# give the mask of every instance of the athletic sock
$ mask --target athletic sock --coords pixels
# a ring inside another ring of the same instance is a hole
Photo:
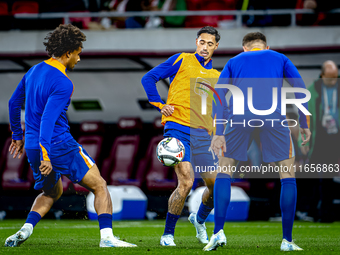
[[[199,209],[197,213],[197,217],[196,218],[198,223],[203,224],[206,220],[206,219],[213,208],[211,207],[209,207],[203,204],[203,201],[200,205]]]
[[[283,238],[290,242],[292,241],[292,232],[295,214],[297,197],[297,193],[296,180],[295,178],[284,178],[286,179],[281,179],[281,189],[280,204],[282,216],[282,222]]]
[[[31,224],[32,226],[32,230],[36,225],[41,219],[41,215],[38,213],[34,211],[32,211],[28,214],[24,227],[27,224]]]
[[[218,173],[216,177],[216,179],[214,187],[214,210],[215,208],[214,216],[215,226],[214,230],[214,234],[218,233],[221,229],[223,229],[226,217],[227,211],[228,206],[230,202],[231,190],[231,177],[227,174],[222,173]]]
[[[181,215],[175,215],[168,212],[167,214],[165,228],[163,236],[164,235],[169,235],[167,234],[174,235],[175,227],[178,220],[180,216]]]
[[[112,227],[112,215],[105,213],[104,214],[100,214],[98,217],[99,226],[100,230],[101,239],[113,238]]]

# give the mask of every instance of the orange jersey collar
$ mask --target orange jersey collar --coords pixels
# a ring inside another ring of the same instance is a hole
[[[66,73],[66,67],[57,60],[51,57],[51,58],[45,61],[43,61],[47,64],[56,68],[60,71],[66,76],[68,77]]]

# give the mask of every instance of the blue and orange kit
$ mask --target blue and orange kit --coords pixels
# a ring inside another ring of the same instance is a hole
[[[24,139],[20,121],[21,109],[25,102],[25,149],[41,149],[41,161],[50,161],[50,152],[51,146],[65,142],[72,138],[66,114],[74,88],[73,84],[67,75],[65,66],[53,58],[50,59],[33,66],[23,77],[12,96],[9,102],[9,112],[11,129],[13,133],[11,139],[18,140]]]
[[[258,110],[267,110],[271,108],[273,100],[273,88],[277,88],[277,105],[275,111],[281,113],[281,89],[283,85],[283,80],[286,79],[291,86],[299,88],[306,88],[304,83],[298,71],[291,61],[284,55],[271,50],[267,50],[253,49],[252,51],[244,52],[229,60],[221,73],[218,84],[231,84],[236,86],[243,92],[244,98],[244,110],[249,112],[248,103],[248,88],[252,87],[252,100],[254,108]],[[231,118],[233,113],[233,98],[231,96],[228,107],[225,97],[229,90],[225,88],[216,88],[218,96],[214,95],[215,100],[222,99],[222,107],[218,105],[213,105],[213,111],[216,115],[216,119],[224,119],[225,115],[225,109],[228,109],[228,117]],[[299,120],[301,128],[309,128],[310,116],[306,115],[299,109]],[[216,125],[216,135],[222,135],[224,130],[223,125]],[[294,93],[297,99],[305,98],[305,93]],[[308,102],[302,104],[308,111]],[[262,77],[265,72],[266,77]]]
[[[162,116],[162,124],[165,125],[165,129],[178,129],[186,133],[190,133],[190,128],[195,128],[204,129],[211,133],[213,129],[212,124],[212,105],[213,97],[208,97],[206,104],[207,112],[201,115],[201,91],[205,90],[209,94],[211,90],[215,85],[218,79],[220,73],[216,70],[212,68],[212,63],[211,59],[206,65],[204,58],[195,53],[178,53],[169,58],[168,60],[149,71],[142,79],[142,84],[147,94],[149,102],[160,111],[165,105],[160,96],[157,90],[156,83],[161,80],[166,78],[170,78],[170,87],[166,104],[174,107],[174,111],[172,115],[168,116]]]

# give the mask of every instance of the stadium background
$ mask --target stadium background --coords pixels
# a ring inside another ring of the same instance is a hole
[[[162,132],[162,127],[159,122],[159,114],[147,101],[146,95],[140,82],[142,76],[149,70],[173,54],[180,52],[194,52],[196,33],[201,26],[210,25],[217,27],[221,35],[220,45],[213,58],[213,67],[221,71],[229,59],[242,51],[241,42],[244,35],[249,32],[260,31],[266,35],[271,48],[287,55],[297,67],[307,86],[319,77],[322,63],[328,59],[340,63],[340,32],[338,13],[328,13],[332,9],[337,9],[336,4],[315,10],[305,9],[303,1],[289,1],[285,3],[268,3],[264,1],[248,1],[248,6],[241,0],[230,0],[208,1],[198,0],[176,1],[185,3],[186,7],[176,9],[192,11],[274,10],[282,12],[286,15],[244,15],[241,21],[229,13],[214,15],[179,17],[182,23],[171,22],[166,18],[176,7],[165,9],[151,1],[93,1],[89,0],[61,1],[18,1],[0,1],[0,133],[0,146],[1,150],[0,167],[0,218],[25,218],[37,193],[32,187],[33,182],[30,168],[25,157],[20,160],[12,160],[7,152],[10,139],[10,131],[8,125],[8,100],[22,77],[29,68],[47,58],[42,43],[46,33],[61,23],[70,22],[82,28],[87,37],[80,63],[68,75],[76,86],[68,112],[71,132],[95,159],[104,177],[109,185],[134,185],[140,187],[148,198],[148,211],[157,212],[157,218],[163,218],[167,209],[167,199],[176,185],[176,179],[172,169],[164,168],[155,159],[154,147],[160,139]],[[267,220],[279,215],[279,181],[270,179],[254,180],[245,179],[241,182],[235,181],[233,185],[243,188],[250,197],[250,208],[248,220]],[[86,218],[85,201],[86,191],[64,179],[64,195],[54,206],[46,218]],[[334,193],[334,212],[335,220],[339,220],[339,207],[340,197],[337,184]],[[158,90],[162,98],[166,99],[169,83],[165,80],[158,83]],[[145,15],[142,11],[156,11],[163,10],[152,18],[136,18]],[[291,16],[285,12],[300,10],[310,14],[294,14],[296,24],[291,23]],[[87,17],[67,18],[80,12]],[[58,14],[52,20],[48,17],[51,13]],[[131,13],[124,11],[135,11],[134,16],[128,17]],[[117,15],[121,17],[107,18],[112,14]],[[25,13],[34,14],[30,18]],[[183,215],[189,214],[185,208]]]

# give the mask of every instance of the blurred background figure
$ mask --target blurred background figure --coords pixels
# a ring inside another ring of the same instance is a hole
[[[304,155],[308,155],[309,165],[314,164],[327,164],[328,167],[339,163],[339,152],[340,148],[339,137],[339,96],[338,73],[338,67],[333,61],[329,60],[323,63],[321,71],[320,78],[315,81],[310,85],[309,90],[311,93],[311,98],[308,104],[309,110],[312,115],[310,127],[311,127],[312,137],[308,146],[300,147],[301,151]],[[313,178],[304,180],[305,184],[301,196],[307,215],[312,217],[316,220],[323,222],[332,222],[334,217],[333,212],[333,200],[335,197],[333,175],[326,173],[309,173],[308,178]]]
[[[304,9],[311,10],[315,11],[315,14],[309,14],[297,15],[297,18],[299,25],[339,25],[340,23],[339,14],[333,13],[326,13],[326,12],[340,8],[340,1],[322,0],[297,0],[296,9]]]

